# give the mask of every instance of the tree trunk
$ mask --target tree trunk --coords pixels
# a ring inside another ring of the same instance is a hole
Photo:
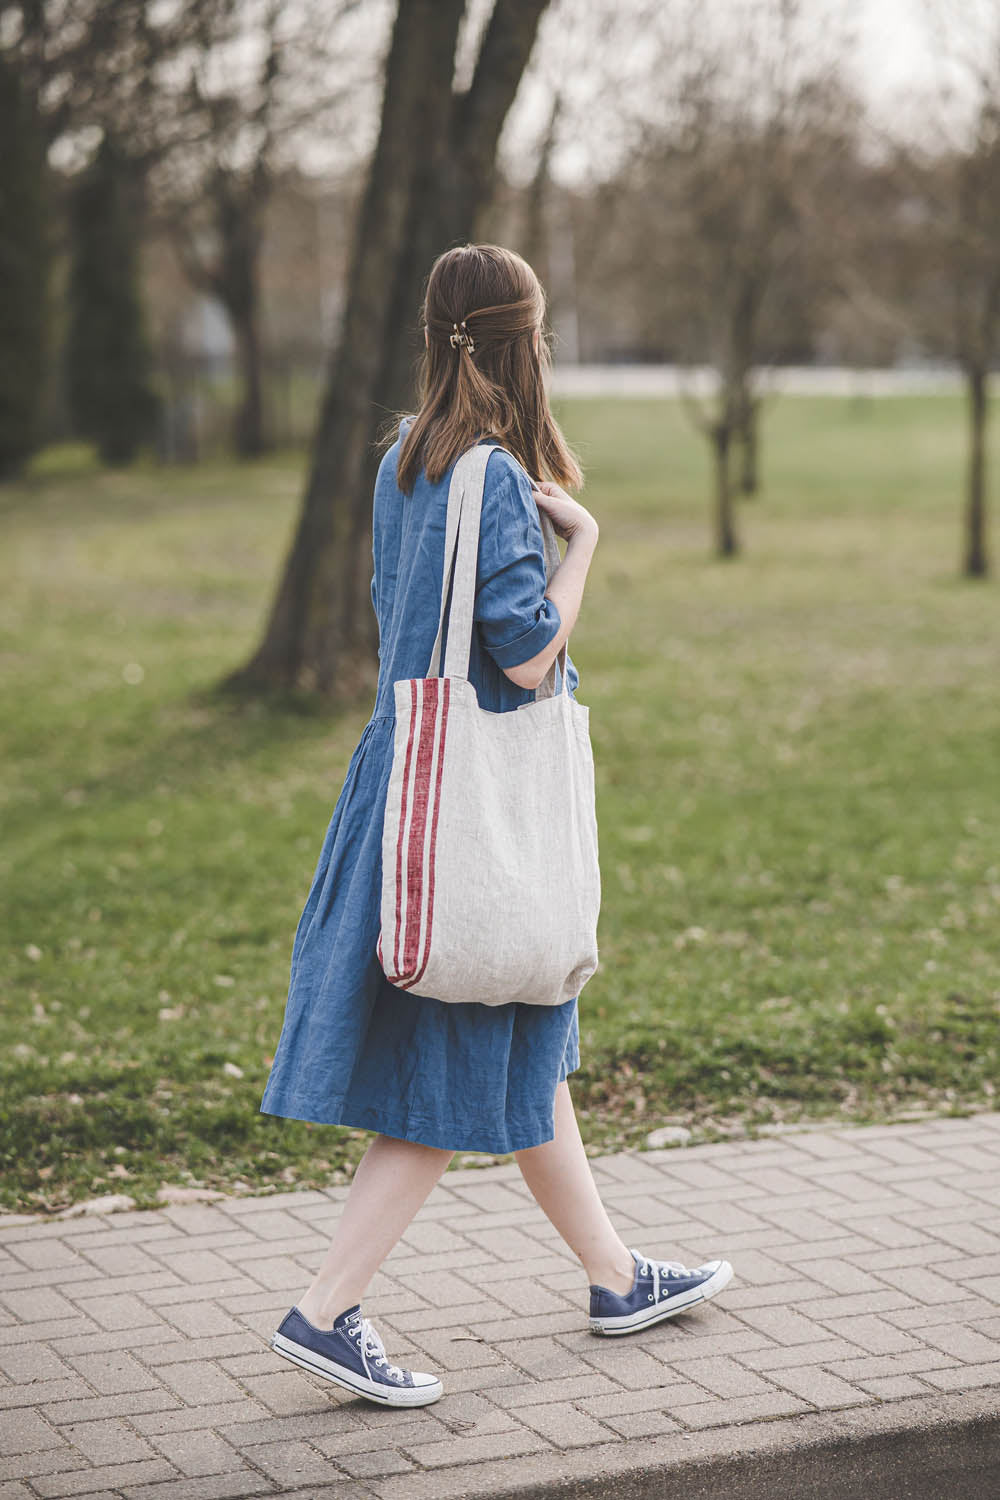
[[[747,394],[743,403],[739,436],[740,464],[740,492],[745,496],[756,496],[759,488],[759,403],[751,396]]]
[[[986,532],[986,434],[988,414],[988,372],[985,367],[973,365],[965,367],[969,405],[970,441],[966,496],[963,574],[969,577],[986,577],[989,572]]]
[[[484,38],[472,85],[467,94],[453,94],[454,56],[466,0],[399,0],[386,70],[380,131],[357,224],[342,329],[330,362],[309,477],[294,536],[263,639],[250,661],[224,684],[243,691],[305,689],[347,702],[372,691],[377,679],[377,626],[370,606],[372,491],[380,457],[373,444],[387,417],[411,401],[414,356],[419,352],[418,314],[423,284],[434,257],[450,244],[472,237],[479,213],[494,191],[497,139],[528,58],[546,0],[497,0]]]
[[[269,445],[265,431],[263,405],[261,355],[256,304],[243,311],[239,321],[234,320],[237,362],[240,381],[240,398],[234,425],[235,452],[242,458],[255,458],[266,452]]]
[[[730,420],[724,416],[712,426],[711,435],[714,460],[715,495],[715,550],[718,557],[729,557],[738,554],[739,547],[736,537],[732,486],[730,470],[730,449],[734,429]]]

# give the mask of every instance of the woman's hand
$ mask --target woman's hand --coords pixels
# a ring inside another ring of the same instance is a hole
[[[598,525],[591,513],[557,484],[552,481],[533,482],[533,495],[539,507],[549,515],[556,533],[569,542],[577,534],[587,536],[595,543],[599,533]]]

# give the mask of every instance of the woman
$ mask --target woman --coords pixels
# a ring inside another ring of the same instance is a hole
[[[584,1152],[566,1079],[579,1064],[577,997],[560,1005],[448,1003],[393,987],[378,961],[382,825],[393,752],[395,680],[425,676],[438,625],[449,480],[457,457],[477,441],[500,442],[486,464],[469,674],[482,708],[506,713],[529,701],[573,629],[599,532],[594,518],[560,486],[582,484],[582,474],[549,409],[545,386],[544,293],[523,258],[496,245],[465,245],[446,251],[434,264],[426,286],[421,404],[381,460],[374,493],[372,603],[378,617],[380,669],[374,711],[352,756],[295,936],[285,1021],[261,1109],[275,1115],[366,1128],[376,1133],[356,1171],[330,1249],[313,1282],[281,1324],[271,1344],[283,1356],[371,1400],[400,1407],[428,1404],[444,1392],[437,1376],[394,1367],[359,1304],[368,1284],[457,1152],[514,1153],[530,1191],[582,1264],[590,1284],[590,1327],[598,1334],[623,1334],[668,1317],[718,1292],[733,1275],[728,1261],[715,1260],[693,1269],[626,1249],[603,1208]],[[547,580],[539,506],[568,545],[561,563]],[[566,654],[567,687],[573,692],[578,672]]]

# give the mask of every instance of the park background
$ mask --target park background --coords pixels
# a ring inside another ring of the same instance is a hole
[[[256,1113],[282,1017],[292,936],[329,816],[374,696],[377,644],[369,597],[371,483],[387,418],[412,406],[421,280],[437,251],[468,239],[497,239],[529,257],[549,290],[554,408],[583,463],[601,538],[572,648],[594,736],[602,868],[601,965],[581,999],[582,1067],[572,1084],[590,1149],[772,1130],[804,1117],[870,1121],[994,1106],[1000,1063],[1000,808],[997,598],[988,503],[999,443],[988,416],[1000,331],[1000,13],[994,3],[832,7],[819,0],[734,0],[725,6],[520,0],[265,5],[252,0],[0,4],[0,351],[5,906],[9,930],[0,1042],[3,1203],[27,1209],[346,1181],[367,1136]]]

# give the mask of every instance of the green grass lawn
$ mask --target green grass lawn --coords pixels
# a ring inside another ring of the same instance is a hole
[[[1000,1066],[1000,644],[998,584],[958,579],[961,404],[943,396],[867,402],[785,398],[766,415],[763,494],[739,507],[746,554],[726,563],[708,555],[707,457],[678,407],[657,401],[566,401],[560,414],[589,471],[585,499],[601,521],[601,540],[572,647],[591,721],[597,771],[603,888],[599,969],[581,998],[583,1068],[572,1085],[594,1148],[635,1141],[663,1121],[691,1124],[700,1139],[801,1117],[892,1118],[915,1109],[962,1110],[990,1105]],[[286,1185],[339,1181],[364,1148],[366,1134],[261,1117],[256,1111],[281,1022],[292,937],[343,773],[372,704],[338,715],[233,704],[210,690],[254,643],[293,521],[303,471],[300,458],[186,471],[98,472],[77,452],[47,454],[28,482],[2,489],[4,821],[2,868],[10,939],[0,1037],[3,1203],[38,1209],[117,1190],[148,1203],[161,1184]]]

